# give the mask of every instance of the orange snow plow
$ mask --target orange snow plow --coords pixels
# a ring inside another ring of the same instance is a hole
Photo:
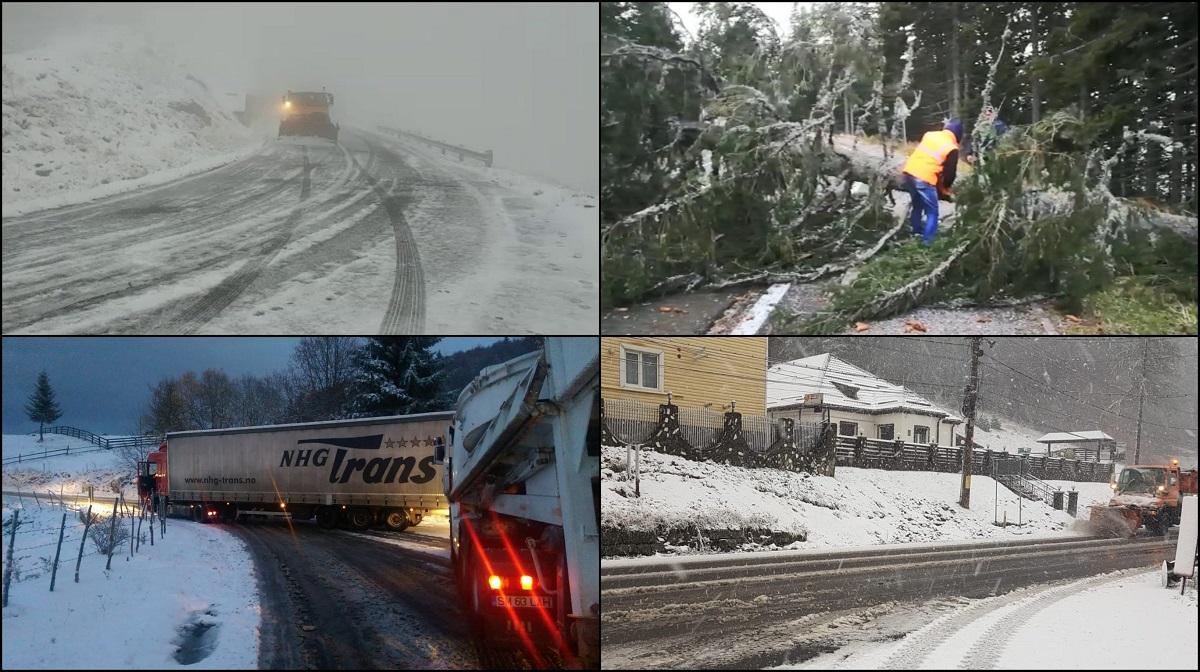
[[[1144,525],[1150,532],[1166,536],[1169,526],[1179,524],[1181,508],[1181,494],[1197,494],[1197,470],[1180,471],[1178,460],[1172,460],[1168,465],[1133,465],[1123,468],[1117,482],[1110,484],[1114,491],[1114,495],[1107,505],[1090,507],[1090,521],[1096,532],[1112,536],[1131,536]]]
[[[339,127],[331,120],[330,108],[333,104],[333,95],[326,92],[288,92],[283,98],[279,131],[279,136],[310,136],[323,137],[337,143]]]

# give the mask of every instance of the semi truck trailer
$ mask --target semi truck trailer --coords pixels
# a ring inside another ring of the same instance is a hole
[[[599,346],[595,338],[546,338],[542,349],[485,369],[460,393],[450,430],[444,475],[451,520],[451,559],[462,608],[478,641],[487,647],[522,652],[535,668],[560,663],[568,667],[599,668]]]
[[[166,433],[165,442],[138,464],[138,493],[145,503],[164,507],[167,515],[188,516],[199,522],[233,521],[242,516],[263,515],[289,516],[297,520],[315,519],[321,527],[347,526],[358,529],[379,525],[397,531],[419,523],[428,511],[447,508],[442,486],[442,468],[434,449],[444,444],[446,425],[453,416],[452,411],[336,421]]]

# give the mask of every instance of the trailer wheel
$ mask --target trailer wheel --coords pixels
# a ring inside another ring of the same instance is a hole
[[[204,513],[203,506],[198,507],[193,507],[191,511],[192,511],[192,518],[195,522],[200,523],[204,523]]]
[[[388,530],[399,532],[405,530],[409,525],[407,517],[403,510],[391,509],[386,512],[383,519],[384,525]]]
[[[371,525],[373,517],[372,512],[368,509],[359,507],[351,509],[347,517],[350,525],[353,529],[360,530],[367,529]]]
[[[330,506],[322,506],[317,509],[316,516],[317,525],[322,528],[331,529],[336,526],[338,518],[338,510]]]

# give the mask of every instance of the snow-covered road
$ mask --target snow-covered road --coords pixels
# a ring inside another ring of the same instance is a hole
[[[1174,533],[1167,538],[1144,536],[1132,540],[1079,538],[1041,539],[973,544],[918,544],[849,551],[748,554],[683,558],[650,558],[602,563],[602,581],[606,609],[602,638],[604,668],[649,669],[667,667],[745,669],[799,662],[852,644],[889,642],[923,624],[912,612],[941,612],[949,605],[971,604],[983,597],[1004,596],[1018,588],[1092,576],[1087,587],[1104,582],[1094,575],[1121,569],[1157,567],[1174,549]],[[1038,612],[1050,599],[1078,592],[1068,590],[1021,605],[971,642],[971,670],[993,666],[1012,625]],[[911,637],[909,649],[898,651],[891,662],[901,669],[915,669],[960,628],[949,626]],[[1018,604],[1029,592],[987,603],[995,608]]]
[[[340,145],[314,139],[265,142],[259,151],[224,166],[165,184],[89,203],[13,217],[3,221],[3,328],[6,333],[464,333],[487,334],[543,333],[590,334],[597,330],[598,226],[594,199],[502,170],[457,164],[416,143],[391,139],[365,131],[343,129]]]
[[[1182,669],[1194,668],[1197,657],[1197,593],[1193,587],[1181,595],[1178,590],[1163,590],[1158,572],[1133,569],[1054,584],[1036,586],[998,597],[940,605],[938,614],[908,613],[914,623],[929,620],[896,641],[855,643],[786,669]],[[1130,642],[1162,641],[1162,646],[1130,646]]]

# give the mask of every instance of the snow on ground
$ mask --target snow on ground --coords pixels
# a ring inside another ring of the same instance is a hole
[[[826,548],[888,543],[961,540],[1031,535],[1072,534],[1072,516],[1041,502],[1022,499],[988,477],[973,475],[970,510],[958,507],[960,474],[913,471],[892,471],[838,467],[834,477],[697,462],[643,450],[641,457],[641,498],[633,498],[633,481],[625,481],[626,448],[602,447],[603,492],[602,524],[646,531],[658,526],[714,528],[766,527],[776,531],[808,532],[808,541],[794,543],[791,548]],[[1081,487],[1080,514],[1085,515],[1084,502],[1107,484],[1075,484]],[[1005,521],[1022,525],[996,526],[993,521]]]
[[[1000,428],[996,430],[984,429],[977,425],[974,429],[973,442],[984,448],[1013,454],[1017,454],[1020,448],[1029,449],[1034,457],[1044,455],[1045,445],[1036,442],[1045,432],[1024,426],[1004,418],[996,418],[1000,423]]]
[[[91,540],[85,541],[79,584],[74,583],[74,567],[84,527],[74,511],[67,510],[67,525],[54,593],[49,591],[50,575],[63,509],[47,506],[39,508],[26,498],[24,506],[6,495],[3,510],[5,555],[8,550],[10,522],[16,509],[21,509],[13,559],[19,575],[13,579],[8,607],[3,609],[3,668],[8,669],[170,669],[186,667],[174,657],[179,649],[210,654],[186,668],[254,668],[258,657],[259,602],[251,557],[238,539],[219,528],[169,520],[165,539],[156,533],[155,546],[149,546],[149,527],[143,522],[141,549],[131,560],[125,543],[113,553],[111,571]]]
[[[803,664],[774,669],[880,669],[888,666],[900,669],[1105,669],[1128,670],[1161,669],[1197,669],[1197,594],[1194,583],[1182,596],[1178,588],[1163,589],[1159,572],[1138,569],[1115,572],[1082,580],[1035,586],[998,597],[971,600],[903,638],[886,644],[857,644],[810,659]],[[941,642],[926,655],[912,658],[911,650],[929,642]]]
[[[86,492],[86,486],[90,484],[96,496],[108,496],[114,494],[110,486],[115,479],[132,476],[131,470],[122,464],[115,450],[97,450],[97,446],[85,440],[56,434],[45,434],[41,443],[36,433],[28,435],[2,435],[2,453],[5,460],[23,455],[21,462],[3,465],[3,490],[35,491],[40,494],[51,491],[55,494],[80,494]],[[123,489],[127,500],[136,499],[136,487],[130,480]],[[71,453],[42,458],[41,454],[70,448]]]
[[[75,38],[28,51],[5,54],[3,69],[3,207],[6,216],[82,202],[169,181],[228,163],[257,150],[261,138],[238,122],[199,80],[159,47],[154,47],[132,33],[118,30],[101,30],[88,39]]]
[[[426,330],[434,334],[463,324],[462,315],[477,315],[477,327],[490,331],[502,326],[506,333],[535,333],[523,325],[546,323],[545,314],[555,314],[560,333],[595,333],[598,298],[594,285],[599,275],[599,218],[596,197],[496,166],[489,167],[443,155],[418,140],[375,135],[385,142],[403,148],[404,159],[417,173],[437,182],[452,180],[453,186],[435,186],[404,212],[418,246],[426,284]],[[471,263],[474,273],[462,273],[464,263]],[[481,228],[479,221],[491,223]]]

